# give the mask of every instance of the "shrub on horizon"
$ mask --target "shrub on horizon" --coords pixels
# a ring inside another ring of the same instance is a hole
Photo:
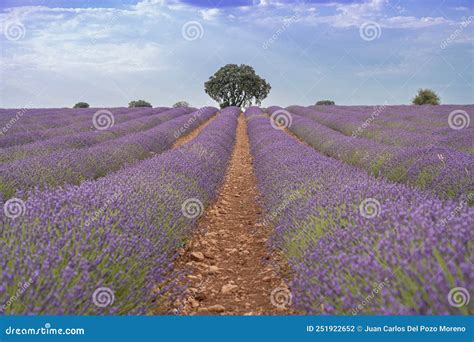
[[[148,102],[143,100],[137,100],[135,101],[131,101],[128,106],[130,107],[128,108],[145,107],[150,107],[151,109],[152,105]]]
[[[426,105],[424,104],[439,105],[440,103],[440,99],[439,97],[433,90],[429,89],[419,89],[417,94],[414,99],[413,97],[412,103],[416,105]]]
[[[73,108],[89,108],[89,104],[85,102],[79,102],[75,104]]]
[[[319,100],[321,101],[317,101],[316,104],[317,105],[335,105],[335,102],[331,100]]]
[[[173,108],[189,107],[189,103],[186,101],[180,101],[176,102],[173,106]]]

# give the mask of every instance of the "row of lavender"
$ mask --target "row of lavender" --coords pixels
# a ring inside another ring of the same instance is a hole
[[[174,109],[167,117],[160,114],[155,118],[149,118],[143,127],[143,122],[118,125],[112,134],[125,135],[114,139],[108,139],[101,143],[85,148],[66,148],[69,144],[57,145],[57,139],[52,143],[45,143],[46,147],[43,151],[51,149],[60,149],[48,154],[35,156],[0,165],[0,192],[5,200],[17,194],[17,198],[23,192],[35,188],[51,188],[65,184],[72,184],[77,185],[86,180],[96,179],[119,169],[123,166],[149,157],[155,153],[160,153],[170,148],[176,140],[180,129],[185,127],[189,130],[195,128],[216,113],[218,109],[211,107],[205,107],[190,114],[184,114],[190,110],[182,108]],[[85,133],[79,136],[66,137],[60,140],[74,145],[75,140],[86,146],[92,142],[98,142],[103,138]],[[126,135],[127,131],[133,132],[137,128],[147,127],[151,122],[157,125],[147,130]],[[38,142],[40,146],[37,150],[41,150],[42,142]],[[160,124],[165,119],[172,119]]]
[[[428,190],[444,198],[459,198],[474,191],[474,185],[472,175],[474,171],[474,157],[469,154],[455,151],[446,147],[436,145],[424,148],[412,147],[400,147],[381,144],[368,139],[346,136],[313,120],[291,112],[291,123],[288,128],[299,137],[320,152],[366,170],[374,175],[385,177],[391,181],[405,183]],[[266,111],[271,114],[276,113],[282,108],[278,107],[270,107]]]
[[[469,126],[470,118],[474,113],[474,106],[470,105],[458,106],[459,105],[426,106],[386,106],[382,105],[373,107],[363,106],[313,106],[309,107],[293,106],[287,108],[292,112],[314,120],[346,135],[371,139],[381,143],[399,146],[407,146],[424,147],[436,145],[451,148],[462,152],[473,153],[472,137],[474,133],[474,127]]]
[[[80,109],[82,110],[63,109],[50,111],[45,109],[31,109],[26,112],[30,116],[19,116],[20,110],[14,111],[0,120],[0,147],[8,147],[25,144],[40,140],[98,129],[93,126],[99,123],[94,121],[98,118],[102,120],[105,114],[111,117],[107,119],[117,124],[141,117],[166,111],[171,109],[164,107],[159,108],[135,109],[124,108],[106,109]]]
[[[29,283],[21,297],[2,308],[8,314],[143,314],[151,311],[165,294],[170,281],[169,272],[177,248],[182,245],[190,233],[198,217],[196,213],[213,200],[222,181],[234,142],[239,108],[226,108],[205,128],[198,137],[178,148],[141,162],[95,181],[88,181],[78,186],[67,186],[63,189],[31,193],[26,203],[24,215],[13,219],[2,217],[3,226],[0,232],[0,298],[14,297],[20,283]]]
[[[104,121],[104,125],[101,129],[91,128],[92,122],[91,118],[79,124],[81,125],[89,125],[89,129],[83,131],[77,124],[71,132],[48,138],[47,139],[47,132],[40,131],[39,134],[44,134],[44,137],[35,142],[11,147],[0,151],[0,162],[9,162],[33,156],[42,156],[47,155],[53,152],[74,148],[80,148],[89,147],[102,142],[120,137],[129,134],[146,130],[166,121],[173,119],[179,116],[193,112],[195,110],[188,108],[177,108],[164,111],[157,109],[148,109],[135,113],[131,119],[124,122],[111,124],[110,118],[106,112],[103,117]]]
[[[448,127],[450,122],[450,113],[462,110],[471,115],[474,113],[474,105],[438,105],[434,106],[426,105],[422,106],[404,105],[389,105],[384,104],[375,106],[310,106],[305,107],[318,113],[335,114],[331,117],[326,115],[325,119],[331,121],[334,117],[347,116],[350,124],[361,123],[370,117],[374,119],[371,123],[387,128],[397,128],[412,132],[427,133],[437,132]],[[334,122],[335,126],[344,130],[348,127],[342,121]],[[292,106],[289,108],[305,108],[300,106]]]
[[[272,246],[283,251],[288,260],[293,276],[291,286],[295,306],[309,314],[466,314],[474,312],[472,307],[454,307],[447,296],[453,288],[462,287],[474,292],[474,265],[473,242],[474,208],[450,200],[442,201],[430,193],[377,179],[358,169],[337,160],[324,156],[281,131],[273,129],[268,118],[262,117],[259,108],[251,108],[246,112],[250,142],[259,189],[263,197],[263,204],[267,212],[267,221],[275,227]]]

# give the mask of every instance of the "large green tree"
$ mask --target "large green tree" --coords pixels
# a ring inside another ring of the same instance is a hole
[[[248,106],[255,102],[259,106],[262,100],[266,98],[271,88],[270,84],[256,74],[254,69],[250,66],[246,65],[227,64],[219,69],[204,85],[206,93],[213,99],[219,103],[221,108],[229,106]]]

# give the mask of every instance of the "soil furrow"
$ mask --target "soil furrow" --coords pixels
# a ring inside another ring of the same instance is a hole
[[[183,135],[176,140],[173,145],[172,148],[173,149],[177,148],[193,139],[199,135],[203,129],[209,125],[220,113],[218,111],[218,113],[214,115],[196,128],[192,130],[188,133]]]
[[[269,233],[269,229],[261,224],[262,212],[257,202],[258,194],[246,126],[245,118],[241,115],[238,122],[237,135],[233,153],[224,182],[217,200],[201,217],[195,234],[176,264],[177,271],[184,274],[188,287],[187,294],[183,300],[177,302],[176,306],[181,314],[189,315],[198,314],[253,315],[290,314],[294,313],[290,306],[291,296],[289,289],[282,279],[278,276],[273,267],[279,256],[270,254],[267,244]]]

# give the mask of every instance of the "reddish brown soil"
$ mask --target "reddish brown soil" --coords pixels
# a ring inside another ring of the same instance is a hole
[[[210,124],[215,118],[219,113],[210,118],[202,124],[188,133],[178,138],[175,142],[172,147],[173,149],[178,147],[188,142],[198,136],[204,128]]]
[[[267,245],[269,229],[260,225],[262,212],[256,201],[258,195],[247,133],[245,118],[241,115],[238,122],[237,137],[233,153],[224,182],[217,200],[204,214],[199,221],[195,235],[182,253],[175,266],[178,272],[182,274],[189,288],[184,299],[175,303],[175,310],[184,315],[205,314],[238,315],[252,315],[291,314],[295,313],[288,302],[291,297],[288,288],[272,267],[278,256],[270,254]]]

